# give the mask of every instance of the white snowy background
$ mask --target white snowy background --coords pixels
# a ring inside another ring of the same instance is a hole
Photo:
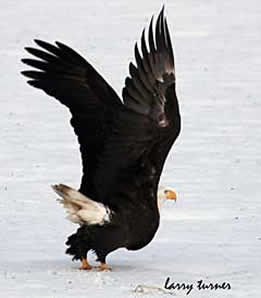
[[[206,283],[230,282],[232,290],[205,291],[193,290],[188,297],[260,297],[261,289],[261,126],[261,57],[261,0],[232,0],[228,1],[208,0],[164,0],[175,52],[177,87],[182,116],[182,132],[167,161],[161,183],[175,187],[179,196],[176,204],[167,202],[163,211],[160,227],[154,240],[145,248],[134,253],[121,249],[108,256],[108,263],[114,268],[112,272],[83,272],[78,270],[79,263],[72,263],[70,257],[64,254],[66,237],[75,230],[76,226],[65,220],[65,214],[50,187],[51,184],[62,182],[78,188],[81,175],[81,165],[77,142],[69,122],[70,116],[68,111],[56,101],[42,92],[28,86],[19,71],[27,69],[19,60],[29,56],[23,51],[24,46],[32,46],[34,37],[49,41],[59,40],[71,46],[87,58],[120,94],[128,69],[128,64],[133,58],[133,49],[135,41],[140,39],[142,28],[149,23],[151,15],[159,12],[163,1],[154,0],[138,1],[101,0],[62,1],[40,0],[0,1],[0,47],[1,69],[0,128],[0,289],[1,297],[50,297],[54,298],[77,297],[151,297],[186,296],[186,291],[172,291],[165,293],[151,289],[139,294],[133,291],[140,284],[163,287],[167,276],[174,282],[195,283],[202,278]]]

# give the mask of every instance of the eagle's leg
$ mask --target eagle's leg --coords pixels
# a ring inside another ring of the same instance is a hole
[[[83,270],[90,270],[94,267],[92,266],[88,263],[87,258],[82,258],[82,266],[78,269]]]
[[[108,264],[106,264],[106,256],[108,253],[108,251],[104,250],[96,250],[97,258],[98,256],[97,261],[100,262],[100,266],[99,266],[96,268],[100,271],[110,271],[112,270],[111,267],[110,268]]]

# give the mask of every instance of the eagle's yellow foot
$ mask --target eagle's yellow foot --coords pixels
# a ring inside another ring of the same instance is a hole
[[[94,267],[92,266],[88,263],[87,259],[82,259],[82,266],[78,269],[83,270],[90,270]]]
[[[109,267],[109,265],[105,263],[101,263],[99,267],[98,265],[98,271],[112,271],[112,269],[113,268]]]

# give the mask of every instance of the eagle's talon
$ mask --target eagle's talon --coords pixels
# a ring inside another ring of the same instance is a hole
[[[88,262],[87,259],[82,259],[82,266],[78,269],[81,270],[89,270],[93,269],[93,265],[92,267]]]
[[[109,265],[105,263],[101,263],[101,265],[97,267],[98,271],[112,271],[112,269]]]

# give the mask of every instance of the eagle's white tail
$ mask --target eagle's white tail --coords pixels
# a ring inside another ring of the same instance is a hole
[[[108,207],[107,207],[101,203],[92,200],[82,194],[78,191],[72,188],[62,184],[57,185],[53,185],[52,188],[62,199],[57,200],[62,204],[63,204],[67,211],[68,215],[68,219],[74,223],[81,224],[99,224],[101,225],[105,223],[110,221],[110,216],[111,212]]]

